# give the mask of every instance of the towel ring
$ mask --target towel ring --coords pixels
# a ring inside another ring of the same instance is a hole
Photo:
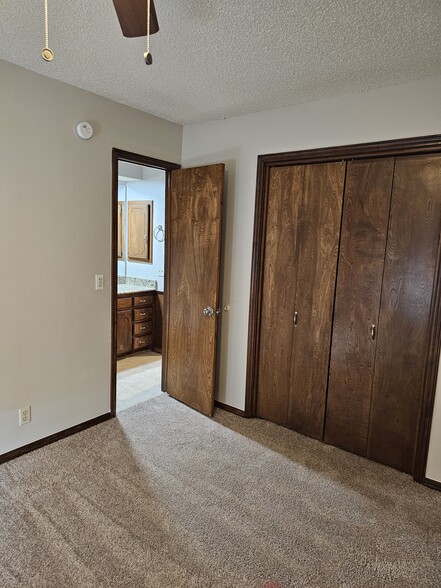
[[[162,225],[158,225],[154,230],[153,235],[155,239],[159,242],[163,242],[165,239],[165,231]]]

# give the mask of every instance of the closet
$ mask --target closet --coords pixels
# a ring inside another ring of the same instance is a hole
[[[432,303],[439,252],[441,220],[441,154],[373,156],[320,163],[268,165],[264,204],[256,218],[261,228],[260,249],[254,248],[254,267],[260,266],[260,302],[255,308],[256,322],[254,378],[256,415],[307,435],[406,472],[412,473],[421,406]]]

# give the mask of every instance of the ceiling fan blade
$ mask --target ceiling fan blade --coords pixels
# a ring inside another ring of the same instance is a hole
[[[139,37],[146,36],[147,32],[146,14],[147,0],[112,0],[119,20],[124,37]],[[150,0],[150,34],[156,33],[159,29],[159,27],[153,0]]]

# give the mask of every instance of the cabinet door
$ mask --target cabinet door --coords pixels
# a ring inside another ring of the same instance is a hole
[[[262,307],[258,382],[257,415],[284,426],[288,426],[289,378],[290,371],[294,305],[296,283],[296,255],[298,224],[298,211],[302,196],[304,166],[272,167],[270,174],[266,224],[264,269],[262,295]]]
[[[347,170],[335,306],[325,430],[325,442],[364,456],[366,451],[369,423],[376,342],[371,335],[372,325],[378,325],[378,319],[394,165],[394,158],[353,161],[347,163]]]
[[[378,332],[367,457],[406,472],[412,472],[424,370],[425,350],[428,335],[429,317],[441,223],[441,155],[396,158],[387,243]]]
[[[323,439],[323,434],[333,310],[343,194],[346,166],[345,162],[308,165],[304,166],[304,185],[300,217],[297,257],[297,282],[295,296],[294,316],[285,318],[289,321],[295,320],[292,340],[289,409],[288,419],[290,428],[317,439]]]
[[[130,201],[128,204],[128,259],[133,261],[148,262],[152,262],[152,248],[153,244],[152,239],[153,205],[153,201]]]
[[[132,310],[117,311],[117,356],[129,353],[132,351]]]
[[[154,297],[153,308],[153,345],[154,351],[161,353],[162,351],[163,327],[164,296],[162,292],[156,292]]]

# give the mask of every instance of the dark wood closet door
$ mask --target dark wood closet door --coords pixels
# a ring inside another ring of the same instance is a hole
[[[328,373],[335,285],[346,162],[304,165],[304,185],[299,227],[297,284],[295,298],[295,321],[291,359],[291,370],[289,404],[289,427],[303,434],[319,439],[323,439],[323,433]]]
[[[273,422],[287,426],[287,420],[289,396],[289,380],[296,281],[296,249],[298,226],[298,211],[302,196],[304,167],[300,166],[272,168],[269,181],[265,244],[259,365],[258,380],[257,415]]]
[[[347,170],[335,306],[325,430],[324,441],[365,457],[368,434],[376,342],[371,333],[372,325],[378,325],[378,320],[394,166],[394,158],[385,159],[352,161],[348,163]]]
[[[367,457],[406,472],[412,472],[414,451],[419,413],[430,307],[440,231],[441,209],[441,155],[396,158],[394,177],[378,332],[378,336]]]

